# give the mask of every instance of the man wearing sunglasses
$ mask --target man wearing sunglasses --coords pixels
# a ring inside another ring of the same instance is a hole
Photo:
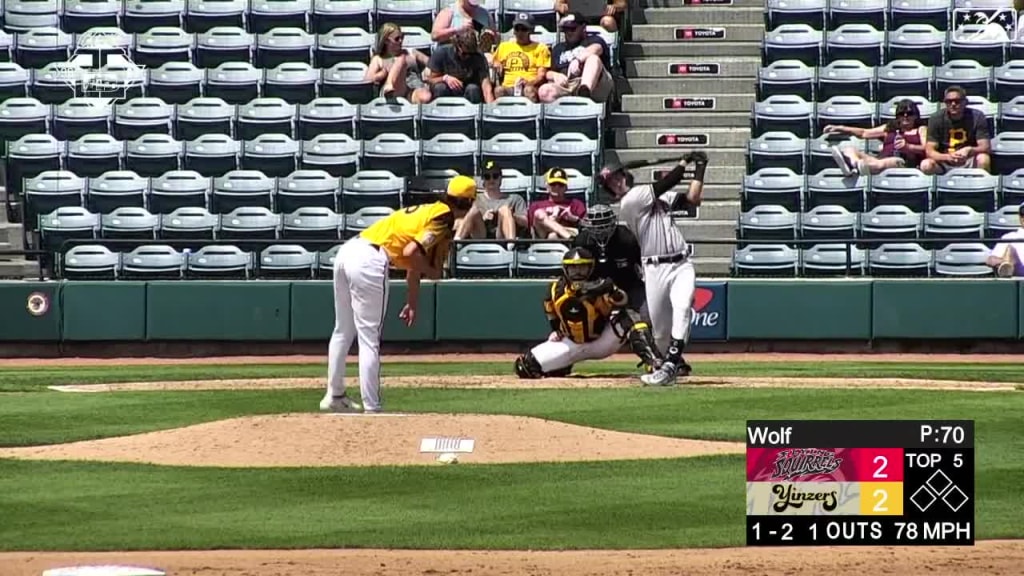
[[[926,159],[921,162],[921,170],[927,174],[943,174],[952,168],[979,168],[990,172],[990,155],[991,149],[989,128],[983,113],[967,107],[967,98],[964,89],[958,86],[950,86],[944,93],[944,109],[930,117],[927,129]]]
[[[528,229],[527,214],[527,204],[523,197],[517,194],[508,194],[501,191],[502,173],[495,161],[487,161],[482,174],[484,192],[477,195],[476,200],[463,219],[456,222],[455,239],[471,238],[475,239],[492,238],[514,240],[519,236],[520,232]]]
[[[535,26],[533,17],[526,13],[520,13],[513,22],[514,38],[500,44],[494,57],[494,69],[501,81],[501,85],[495,89],[495,97],[520,95],[534,102],[538,101],[537,88],[544,83],[547,72],[551,65],[551,52],[547,45],[533,41],[531,35]]]
[[[546,74],[547,83],[540,87],[538,94],[541,101],[547,103],[553,102],[563,96],[576,96],[589,98],[598,103],[606,102],[614,90],[614,81],[610,72],[611,65],[609,48],[603,38],[597,35],[591,36],[587,34],[585,19],[581,13],[572,12],[562,18],[558,25],[564,36],[564,41],[556,44],[552,52],[552,68]]]

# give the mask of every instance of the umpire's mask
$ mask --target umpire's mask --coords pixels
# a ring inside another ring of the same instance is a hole
[[[603,204],[598,204],[589,208],[581,224],[581,228],[586,231],[599,245],[603,247],[607,244],[614,232],[617,225],[617,216],[610,206]]]
[[[596,263],[594,257],[589,250],[582,248],[572,248],[564,254],[562,261],[563,273],[566,279],[571,285],[575,286],[588,280],[593,272]]]

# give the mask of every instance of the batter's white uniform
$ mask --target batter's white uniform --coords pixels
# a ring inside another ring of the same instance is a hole
[[[674,223],[668,208],[678,193],[672,191],[666,192],[659,198],[655,197],[652,185],[635,185],[620,200],[619,217],[635,235],[640,245],[645,281],[647,305],[656,344],[663,354],[667,354],[672,339],[687,343],[691,329],[692,307],[696,281],[695,270],[690,259],[690,249],[681,232]]]

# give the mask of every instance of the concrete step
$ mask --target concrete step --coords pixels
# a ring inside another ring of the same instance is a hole
[[[694,0],[638,0],[628,3],[636,9],[655,8],[680,8],[684,10],[691,10],[696,11],[710,9],[716,9],[723,12],[739,8],[749,8],[754,7],[763,9],[765,0],[703,0],[699,2],[694,2]]]
[[[712,93],[684,95],[680,94],[660,94],[624,95],[621,100],[621,111],[626,113],[635,112],[671,112],[680,114],[695,115],[707,114],[713,112],[745,112],[749,114],[756,99],[755,95],[752,91],[748,93],[732,94]]]
[[[684,236],[688,240],[719,239],[731,239],[735,238],[736,223],[732,221],[691,221],[684,222],[680,226]],[[694,252],[699,257],[731,257],[735,247],[730,244],[701,244],[694,246]]]
[[[693,259],[694,264],[698,278],[707,278],[711,277],[724,278],[728,277],[730,273],[731,258],[724,258],[702,257],[696,254]]]
[[[712,112],[697,116],[691,114],[672,112],[638,113],[613,113],[605,124],[610,128],[637,128],[696,129],[726,127],[749,130],[751,117],[751,112]]]
[[[20,279],[31,278],[36,279],[39,275],[39,267],[37,262],[31,262],[23,260],[14,260],[10,261],[0,261],[0,278],[5,279]]]
[[[764,13],[763,6],[738,7],[704,6],[689,6],[679,7],[677,2],[675,7],[661,8],[634,8],[631,14],[635,37],[636,25],[651,24],[660,24],[682,26],[720,26],[734,24],[747,24],[764,26]]]
[[[683,59],[679,58],[657,60],[629,58],[625,59],[625,74],[631,78],[664,78],[669,77],[692,78],[696,77],[707,78],[729,78],[733,77],[750,78],[756,78],[760,65],[760,57],[718,57],[714,55],[703,56]]]
[[[737,147],[745,147],[749,139],[749,128],[720,128],[700,129],[696,128],[676,129],[617,129],[614,133],[615,148],[677,148],[688,149],[700,147],[728,148]]]
[[[663,159],[667,162],[678,161],[685,153],[684,149],[660,148],[639,148],[635,149],[628,149],[608,150],[606,155],[623,162],[640,161],[654,159],[659,160]],[[740,166],[744,164],[745,158],[745,149],[739,148],[702,148],[708,154],[710,164],[724,166]]]
[[[727,42],[760,42],[764,35],[764,26],[759,24],[720,24],[714,27],[688,23],[633,25],[632,30],[632,41],[645,43],[658,42],[677,42],[682,44],[701,43],[710,43],[715,44]]]
[[[760,57],[760,46],[758,42],[726,42],[646,42],[642,43],[632,42],[623,43],[621,53],[623,57],[654,58],[687,57],[730,56]]]
[[[10,223],[0,222],[0,241],[9,245],[9,250],[19,250],[23,249],[23,230],[22,225]],[[5,211],[0,210],[0,214]]]
[[[686,224],[695,221],[705,222],[716,221],[733,221],[737,219],[739,211],[739,202],[734,200],[718,201],[712,200],[707,197],[707,185],[705,188],[705,200],[699,208],[697,213],[696,218],[681,218],[677,219],[680,224]]]
[[[619,78],[616,83],[617,93],[621,95],[663,93],[686,94],[725,94],[750,92],[756,85],[756,78],[725,78],[676,76],[678,77],[648,78]]]

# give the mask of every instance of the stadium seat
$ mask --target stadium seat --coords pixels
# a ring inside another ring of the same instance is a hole
[[[13,199],[19,197],[24,189],[24,181],[37,176],[45,172],[61,170],[62,164],[62,156],[64,152],[64,143],[47,134],[35,134],[22,137],[13,142],[5,143],[7,152],[4,162],[5,166],[6,188],[9,198]]]
[[[338,197],[340,190],[340,178],[332,175],[324,170],[316,170],[302,169],[293,172],[279,180],[276,204],[277,210],[283,213],[292,213],[306,208],[313,209],[327,209],[333,212],[338,209]],[[285,225],[287,230],[288,221]]]
[[[841,240],[855,238],[858,229],[857,222],[857,214],[848,210],[844,207],[839,205],[820,205],[799,214],[799,230],[802,238],[812,240]]]
[[[1001,132],[991,140],[992,153],[992,172],[998,174],[1008,174],[1024,167],[1024,132]]]
[[[40,233],[41,248],[51,253],[59,250],[64,242],[70,240],[93,240],[97,238],[100,222],[100,217],[99,213],[93,213],[80,206],[63,206],[45,214],[41,214],[38,219],[38,229]],[[49,263],[48,257],[45,262]]]
[[[89,134],[107,134],[111,132],[111,122],[113,115],[113,106],[109,103],[89,98],[77,98],[71,98],[56,106],[56,110],[53,118],[52,131],[53,136],[60,140],[72,141]]]
[[[526,200],[536,189],[534,176],[524,174],[517,169],[501,168],[502,180],[500,190],[506,194],[518,194]]]
[[[950,10],[951,4],[950,0],[891,0],[889,16],[889,29],[897,29],[906,25],[928,25],[940,30],[948,30],[950,26]]]
[[[1017,206],[1024,203],[1024,168],[1020,168],[1007,174],[1000,175],[999,193],[999,199],[998,204],[1001,206],[1010,205]]]
[[[0,102],[0,142],[13,141],[27,135],[49,133],[48,129],[51,122],[51,108],[30,96],[23,98],[11,98]]]
[[[387,206],[372,205],[363,207],[351,212],[346,211],[344,215],[344,222],[343,235],[347,239],[354,237],[377,221],[386,217],[395,211]]]
[[[336,28],[357,28],[367,31],[375,30],[374,22],[375,0],[314,0],[311,18],[311,30],[319,35],[324,34]]]
[[[275,98],[282,99],[290,104],[306,104],[317,98],[317,85],[320,79],[321,72],[307,63],[301,62],[285,63],[266,71],[261,92],[265,98]]]
[[[915,60],[921,62],[924,66],[933,67],[942,65],[945,59],[946,34],[944,28],[938,29],[928,24],[920,23],[912,23],[896,26],[894,22],[890,21],[887,37],[887,61],[900,60]],[[909,0],[901,0],[901,2],[909,3]],[[940,3],[947,0],[939,0]]]
[[[167,135],[146,135],[126,143],[126,151],[124,165],[126,170],[130,170],[144,177],[155,178],[160,176],[167,172],[179,170],[181,166],[183,147],[183,143]]]
[[[553,242],[539,242],[517,247],[515,255],[515,276],[521,278],[549,278],[556,277],[561,273],[562,265],[561,261],[568,248],[565,244]]]
[[[365,104],[359,105],[358,133],[361,140],[368,141],[382,134],[393,133],[401,133],[418,139],[417,122],[419,115],[419,107],[403,98],[398,98],[392,101],[382,98],[376,98]]]
[[[186,0],[149,0],[145,2],[125,3],[121,23],[121,29],[130,34],[142,33],[155,27],[183,27],[184,23],[183,18],[186,12]]]
[[[292,244],[276,244],[267,247],[259,252],[259,259],[258,276],[267,279],[292,279],[296,280],[311,279],[315,277],[315,273],[317,260],[316,253],[307,251],[302,245]]]
[[[361,169],[361,159],[363,143],[345,134],[324,134],[316,136],[311,139],[302,141],[301,150],[300,169],[307,170],[323,170],[335,177],[342,178],[351,176]]]
[[[11,33],[23,33],[35,29],[49,27],[58,27],[60,23],[59,13],[60,3],[56,0],[45,0],[38,2],[32,2],[28,0],[7,0],[3,6],[4,16],[4,28]]]
[[[72,36],[53,25],[22,30],[16,30],[11,27],[8,20],[5,26],[9,32],[15,33],[15,41],[13,53],[14,59],[19,65],[26,69],[37,70],[42,69],[49,63],[65,63],[70,59],[74,46]]]
[[[815,105],[799,97],[786,95],[775,95],[753,104],[752,117],[752,137],[756,138],[767,132],[790,132],[800,138],[807,138],[811,136]]]
[[[210,97],[197,97],[184,104],[177,105],[176,110],[173,134],[177,140],[187,141],[194,140],[202,136],[217,134],[228,136],[234,133],[234,122],[237,108],[220,98]]]
[[[934,271],[937,277],[986,277],[993,276],[993,269],[985,263],[990,252],[988,247],[982,243],[952,243],[934,252]]]
[[[985,229],[985,236],[995,238],[1000,237],[1006,233],[1016,231],[1020,226],[1019,205],[1006,205],[995,211],[986,214]]]
[[[804,174],[806,169],[805,160],[807,148],[807,140],[788,132],[767,132],[758,137],[749,139],[747,144],[746,163],[746,172],[749,174],[765,168],[786,168],[798,174]]]
[[[914,240],[920,238],[922,229],[922,213],[914,211],[903,205],[881,205],[861,214],[858,237],[862,239],[895,240],[901,239]]]
[[[603,104],[596,103],[588,98],[565,96],[552,103],[544,104],[541,119],[541,140],[552,138],[565,132],[579,133],[594,141],[600,142],[604,131],[604,120],[605,110]]]
[[[322,206],[307,206],[283,215],[282,221],[281,238],[291,240],[341,240],[344,223],[343,217],[330,208]]]
[[[419,27],[429,30],[437,11],[437,3],[433,0],[378,0],[376,8],[376,21],[380,23],[391,22],[403,27]]]
[[[765,0],[765,29],[772,29],[781,25],[794,24],[806,25],[817,30],[825,30],[826,22],[826,15],[829,8],[827,0]]]
[[[534,30],[530,36],[531,40],[539,44],[544,44],[551,48],[558,42],[558,33],[540,25],[535,25]],[[506,31],[502,33],[500,38],[502,42],[514,39],[514,31],[510,29],[502,29]],[[588,33],[590,27],[588,25]],[[610,50],[613,48],[609,46]]]
[[[798,214],[791,211],[784,206],[763,204],[753,207],[747,211],[740,213],[738,217],[738,240],[757,240],[772,241],[789,245],[793,245],[793,241],[798,238]],[[749,244],[741,241],[739,248]]]
[[[532,177],[537,174],[539,145],[537,141],[529,139],[526,135],[516,132],[501,134],[481,142],[481,166],[490,161],[495,161],[504,170],[505,168],[514,169],[525,175]]]
[[[451,169],[441,170],[429,170],[423,170],[408,182],[405,198],[405,206],[411,206],[436,201],[439,194],[446,190],[448,184],[452,179],[460,174],[456,171]]]
[[[248,0],[188,0],[188,6],[185,16],[185,27],[190,33],[202,34],[218,28],[246,28],[249,5]]]
[[[397,210],[402,206],[406,187],[404,179],[389,171],[377,170],[361,170],[355,174],[342,180],[341,203],[341,212],[347,215],[354,214],[365,208],[373,207]],[[346,229],[350,228],[347,220]]]
[[[1001,103],[1006,103],[1020,96],[1024,91],[1024,60],[1011,60],[1003,65],[994,68],[992,76],[992,100]]]
[[[508,133],[520,133],[530,140],[539,140],[540,134],[540,118],[543,112],[542,104],[532,102],[524,97],[506,96],[497,99],[493,102],[482,106],[481,129],[481,139],[486,140]]]
[[[866,205],[866,195],[868,184],[868,177],[860,174],[856,177],[847,177],[833,164],[833,168],[827,168],[807,177],[807,210],[823,206],[840,206],[851,212],[858,213],[864,210]]]
[[[538,173],[545,173],[552,168],[557,167],[577,170],[585,176],[593,177],[598,169],[599,156],[601,152],[598,141],[588,138],[585,134],[578,132],[562,132],[540,142],[540,154],[538,160]]]
[[[815,82],[817,74],[817,69],[798,60],[777,60],[766,66],[759,67],[757,89],[756,95],[758,100],[764,100],[772,96],[781,95],[788,95],[797,96],[807,101],[813,101],[815,97]]]
[[[456,278],[511,278],[513,269],[514,253],[501,244],[481,242],[479,243],[468,243],[456,248],[452,276]]]
[[[834,30],[844,25],[851,24],[862,24],[869,25],[878,30],[886,30],[886,14],[889,4],[889,0],[832,0],[829,4],[827,15],[828,30]]]
[[[15,40],[13,35],[6,32],[0,26],[0,61],[7,62],[14,62],[14,48]]]
[[[981,169],[961,168],[954,168],[936,177],[935,196],[935,206],[959,205],[968,206],[980,212],[989,212],[996,209],[997,202],[997,191],[999,187],[999,177]]]
[[[204,134],[186,142],[183,163],[183,168],[187,170],[193,170],[205,176],[216,177],[222,176],[231,171],[239,169],[239,157],[241,153],[241,142],[232,139],[228,136],[221,134]]]
[[[257,252],[263,244],[261,240],[275,240],[279,238],[282,220],[281,215],[273,212],[268,208],[259,206],[247,206],[236,208],[220,216],[219,238],[232,242],[243,250]]]
[[[140,246],[123,254],[121,258],[120,275],[121,279],[148,280],[173,279],[182,279],[184,272],[185,258],[184,254],[169,245],[155,244]]]
[[[29,90],[29,96],[47,105],[57,105],[75,96],[75,87],[66,81],[66,75],[64,71],[66,64],[62,62],[52,62],[34,71]]]
[[[947,61],[963,60],[968,59],[978,61],[982,66],[993,67],[1000,66],[1005,63],[1008,43],[1002,40],[984,40],[981,34],[985,29],[985,25],[965,24],[948,32]]]
[[[346,135],[353,139],[356,134],[356,120],[358,116],[358,108],[341,98],[330,98],[320,97],[307,104],[300,105],[299,110],[297,139],[303,142],[313,140],[318,136],[327,134],[338,135]]]
[[[875,87],[875,99],[882,102],[900,98],[906,95],[917,95],[929,100],[933,97],[934,92],[933,85],[934,69],[916,60],[894,60],[876,68]]]
[[[938,207],[923,215],[923,237],[940,241],[940,243],[931,243],[928,247],[933,249],[942,247],[949,243],[949,239],[957,240],[967,238],[976,238],[980,241],[984,234],[985,220],[985,213],[976,211],[968,206],[947,205]]]
[[[798,60],[809,66],[816,67],[822,65],[822,55],[824,44],[824,36],[822,28],[815,29],[805,24],[784,24],[771,29],[766,29],[761,45],[762,57],[762,65],[767,65],[778,60]]]
[[[204,31],[197,31],[195,55],[195,65],[202,69],[212,69],[229,62],[250,62],[254,61],[255,41],[255,36],[241,27],[235,26],[213,26]]]
[[[528,13],[533,17],[536,25],[541,26],[548,30],[556,30],[557,15],[551,2],[546,0],[507,0],[501,5],[500,30],[509,30],[512,26],[512,22],[516,14],[523,12]]]
[[[67,143],[67,152],[65,163],[67,169],[82,177],[89,178],[96,178],[108,172],[121,170],[125,148],[124,143],[110,135],[101,133],[85,135],[74,141]]]
[[[842,125],[866,128],[871,128],[877,125],[876,112],[877,106],[876,104],[858,96],[835,96],[824,102],[819,102],[816,106],[815,136],[821,135],[825,126],[830,125]]]
[[[740,277],[745,276],[773,276],[792,277],[797,275],[799,270],[799,254],[797,250],[784,244],[756,244],[735,250],[732,261],[732,275]]]
[[[210,211],[215,214],[226,214],[238,208],[247,207],[272,208],[276,190],[276,180],[259,170],[231,170],[222,177],[214,178],[212,193],[210,200]]]
[[[341,62],[354,62],[369,64],[375,42],[375,35],[363,29],[354,27],[339,27],[318,35],[314,56],[314,66],[318,68],[327,69]]]
[[[868,194],[868,208],[897,204],[908,207],[916,212],[923,212],[928,210],[932,193],[933,178],[916,169],[910,168],[891,168],[883,171],[870,179],[870,186]]]
[[[781,206],[792,212],[797,212],[801,210],[801,205],[806,192],[805,177],[785,168],[766,168],[749,175],[744,176],[741,189],[741,211],[747,211],[758,205],[776,205]]]
[[[86,190],[86,180],[70,172],[62,170],[48,170],[26,180],[24,186],[25,216],[24,224],[27,231],[35,230],[40,215],[50,213],[62,207],[82,207]]]
[[[304,30],[309,29],[312,0],[253,0],[250,4],[250,8],[248,20],[249,29],[255,34],[264,34],[276,28],[296,28]]]
[[[403,47],[407,49],[415,49],[429,57],[435,44],[432,39],[429,31],[433,25],[431,24],[424,27],[403,25],[401,28],[404,39],[403,42]]]
[[[148,203],[150,211],[156,214],[169,214],[181,207],[208,209],[209,204],[209,197],[212,193],[212,179],[204,176],[195,171],[179,170],[173,170],[154,178],[151,182],[150,198]]]
[[[149,180],[131,171],[110,171],[88,180],[87,191],[85,205],[90,211],[101,214],[110,212],[119,207],[144,207],[146,198],[149,194]]]
[[[981,64],[973,59],[948,60],[944,65],[935,68],[935,95],[940,100],[946,89],[952,86],[959,86],[965,89],[969,96],[980,96],[987,99],[990,94],[990,80],[992,73],[992,68]]]
[[[114,123],[112,133],[118,140],[132,140],[147,134],[173,134],[174,107],[157,98],[140,97],[132,99],[114,106]]]
[[[204,96],[209,97],[220,98],[229,104],[242,105],[258,98],[263,75],[263,71],[249,63],[243,62],[227,62],[211,69],[207,69],[204,87]]]
[[[385,133],[380,134],[369,140],[364,140],[361,166],[361,170],[376,171],[382,171],[386,170],[403,179],[413,177],[418,171],[418,164],[420,148],[420,143],[404,133]]]
[[[160,234],[162,239],[186,239],[190,241],[214,240],[219,232],[220,220],[218,216],[211,213],[203,207],[191,206],[182,206],[161,216],[161,229]]]
[[[325,280],[330,280],[333,276],[333,268],[335,261],[337,252],[341,245],[340,243],[317,253],[316,274],[318,279]]]
[[[162,27],[157,27],[137,36],[134,48],[132,50],[132,61],[136,64],[151,69],[155,69],[172,62],[191,62],[192,57],[195,46],[195,36],[180,28]]]
[[[368,103],[378,96],[378,89],[372,81],[366,79],[368,65],[361,62],[339,62],[328,68],[320,71],[319,86],[319,96],[330,98],[341,98],[352,104],[360,105]]]
[[[866,24],[846,24],[826,34],[824,63],[830,63],[841,59],[858,61],[865,65],[873,67],[881,65],[884,59],[885,31]]]
[[[867,268],[868,273],[873,276],[926,277],[930,275],[932,259],[932,251],[922,248],[918,243],[907,242],[903,243],[885,243],[868,251]]]
[[[123,2],[119,0],[62,0],[59,10],[59,27],[66,32],[74,34],[80,34],[94,28],[107,27],[118,27],[123,10]]]
[[[297,169],[300,155],[300,143],[283,134],[262,134],[253,139],[246,140],[243,144],[240,166],[242,170],[259,170],[271,178],[283,177],[289,175]]]
[[[103,245],[74,245],[61,256],[59,277],[70,280],[117,280],[120,268],[120,254],[112,251]]]
[[[186,257],[185,271],[186,277],[198,279],[250,279],[253,275],[253,252],[244,251],[237,246],[230,245],[206,245]]]
[[[999,107],[998,103],[994,103],[981,96],[971,95],[967,95],[968,107],[982,113],[986,120],[990,135],[994,135],[996,132]]]
[[[800,258],[800,275],[809,277],[836,276],[860,276],[864,274],[865,262],[865,254],[864,250],[853,245],[841,243],[823,243],[814,245],[801,251]]]
[[[130,239],[141,239],[154,240],[158,237],[159,223],[159,216],[153,214],[141,207],[118,207],[107,213],[101,215],[99,236],[105,239],[119,238]]]
[[[317,39],[315,35],[310,34],[301,28],[276,28],[267,32],[258,34],[256,40],[255,64],[258,68],[271,69],[286,63],[302,63],[313,64],[313,57]]]
[[[419,133],[422,140],[426,141],[434,138],[439,135],[457,134],[465,136],[472,140],[476,140],[479,134],[482,106],[478,104],[474,104],[461,97],[441,97],[421,106],[420,125]]]
[[[428,140],[422,141],[420,154],[419,169],[421,173],[425,171],[436,171],[453,170],[460,174],[472,176],[477,173],[479,141],[470,138],[463,134],[454,132],[449,134],[440,134]]]
[[[1010,101],[1000,103],[998,107],[998,132],[1024,132],[1024,95],[1014,96]]]
[[[575,168],[566,168],[565,170],[568,182],[565,194],[567,198],[576,198],[588,205],[590,196],[593,191],[593,177],[585,175]],[[545,173],[541,172],[535,176],[532,190],[524,198],[529,202],[539,199],[548,197],[546,178]]]
[[[816,95],[815,99],[819,102],[823,102],[838,96],[853,96],[868,100],[873,100],[873,92],[872,87],[875,74],[875,69],[856,60],[838,59],[818,70]]]
[[[28,96],[28,87],[31,77],[31,72],[14,62],[0,62],[0,102],[9,98],[21,97],[23,98]]]

